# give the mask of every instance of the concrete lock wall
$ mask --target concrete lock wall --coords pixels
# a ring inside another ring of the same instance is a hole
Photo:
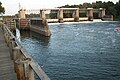
[[[23,9],[22,8],[19,12],[19,26],[20,30],[31,30],[38,33],[43,35],[46,36],[50,36],[51,35],[51,31],[50,30],[46,19],[45,12],[44,10],[40,10],[40,18],[38,19],[34,18],[36,19],[27,19],[25,16],[25,10]]]
[[[25,14],[26,10],[24,9],[20,9],[19,12],[19,18],[18,22],[20,22],[18,24],[20,29],[23,30],[29,30],[30,28],[30,20],[26,18]]]
[[[49,36],[47,37],[51,36],[51,31],[50,30],[46,19],[39,19],[35,20],[37,19],[32,19],[31,22],[30,30],[43,35],[45,36]]]
[[[29,30],[30,28],[30,19],[25,18],[21,18],[20,20],[19,18],[19,26],[20,30]]]

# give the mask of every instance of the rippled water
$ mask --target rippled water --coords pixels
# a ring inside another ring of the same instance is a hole
[[[27,50],[37,61],[43,69],[51,79],[52,80],[120,80],[120,33],[116,32],[115,29],[120,27],[120,22],[81,22],[77,23],[69,23],[57,24],[59,23],[53,24],[49,24],[51,29],[52,35],[51,37],[45,37],[38,34],[36,34],[32,32],[21,32],[21,42]]]

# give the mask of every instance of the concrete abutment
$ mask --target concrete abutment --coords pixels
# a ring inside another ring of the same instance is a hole
[[[51,33],[49,28],[47,20],[46,19],[45,13],[44,10],[40,10],[40,18],[39,19],[28,19],[28,18],[26,18],[26,16],[25,16],[25,10],[24,9],[22,9],[19,11],[19,18],[17,22],[18,22],[18,23],[20,30],[31,30],[38,33],[41,34],[45,36],[50,36],[51,35]],[[37,26],[35,27],[35,26]],[[35,27],[35,28],[34,27]],[[37,28],[36,28],[37,27]]]

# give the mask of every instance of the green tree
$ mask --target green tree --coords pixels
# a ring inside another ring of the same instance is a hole
[[[89,3],[83,3],[82,7],[85,8],[92,8],[92,5]]]
[[[116,13],[116,18],[120,20],[120,4],[120,0],[119,1],[119,3],[118,1],[115,5]]]
[[[3,14],[5,13],[5,10],[3,6],[2,8],[2,3],[0,1],[0,14],[4,13]]]
[[[96,3],[92,3],[93,8],[104,8],[104,3],[101,1],[96,1]]]
[[[77,5],[68,5],[68,4],[64,6],[60,6],[63,8],[96,8],[94,9],[105,8],[106,10],[106,15],[113,15],[114,19],[117,20],[115,19],[120,20],[120,0],[115,4],[111,1],[106,2],[98,1],[91,3],[93,4],[89,3],[85,3]]]

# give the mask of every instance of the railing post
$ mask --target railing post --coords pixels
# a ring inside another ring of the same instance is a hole
[[[20,80],[25,80],[24,75],[24,67],[22,66],[24,66],[20,59],[18,59],[14,62],[16,63],[16,67],[17,79]]]
[[[13,48],[13,60],[16,61],[20,56],[20,48],[21,47],[17,46]]]
[[[7,34],[6,31],[4,34],[5,42],[7,42],[7,36],[6,38]]]
[[[25,80],[32,80],[33,77],[33,80],[34,80],[34,75],[31,76],[30,73],[30,69],[31,71],[30,64],[29,66],[31,59],[29,58],[25,58],[21,60],[23,61],[25,70],[24,69],[25,73]],[[35,72],[31,73],[31,74],[35,74],[33,73]]]
[[[14,67],[15,72],[17,72],[17,64],[14,62],[19,58],[20,54],[20,47],[18,46],[14,47],[13,48],[13,55]],[[13,42],[13,44],[14,44],[14,43]]]
[[[5,34],[5,28],[3,24],[2,26],[3,34]]]
[[[9,48],[10,38],[11,36],[7,30],[7,45]]]
[[[8,32],[6,30],[5,36],[5,40],[8,46]]]
[[[8,47],[10,47],[10,45],[12,37],[9,32],[8,35]]]
[[[15,41],[15,39],[10,37],[9,48],[10,52],[10,56],[13,61],[13,49],[15,45],[14,39]]]
[[[24,58],[22,59],[18,59],[14,62],[17,64],[17,71],[16,69],[17,73],[16,71],[18,79],[19,80],[35,80],[34,75],[34,71],[32,71],[29,65],[31,60],[30,58]]]
[[[11,50],[9,51],[11,52],[10,55],[11,57],[14,61],[14,65],[15,71],[17,74],[17,76],[18,80],[35,80],[35,72],[39,77],[40,78],[42,79],[40,80],[50,80],[48,76],[47,78],[47,76],[38,65],[36,67],[35,65],[37,64],[30,65],[35,62],[34,61],[33,59],[31,62],[31,58],[24,58],[27,56],[23,53],[25,52],[21,49],[21,45],[20,47],[19,44],[18,45],[16,41],[15,43],[15,38],[13,34],[12,36],[12,34],[6,26],[3,27],[4,31],[4,35],[5,39],[8,44],[8,46],[9,46]]]

